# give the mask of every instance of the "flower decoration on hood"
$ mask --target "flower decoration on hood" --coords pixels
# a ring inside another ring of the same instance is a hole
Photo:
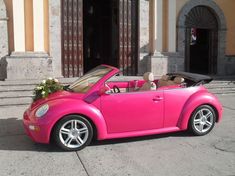
[[[56,79],[50,77],[46,80],[43,80],[39,85],[38,84],[34,90],[33,95],[33,101],[39,100],[40,99],[45,98],[49,96],[49,94],[59,91],[63,90],[63,85],[59,83],[60,82]]]

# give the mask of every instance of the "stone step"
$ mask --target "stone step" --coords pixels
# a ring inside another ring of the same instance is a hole
[[[204,86],[208,89],[234,89],[235,87],[235,86],[229,85],[225,86],[219,85],[217,86],[209,85]]]
[[[5,92],[0,92],[0,99],[5,98],[15,98],[28,97],[32,97],[33,95],[33,91],[7,91]]]
[[[0,107],[5,106],[9,106],[24,105],[30,105],[28,104],[32,103],[32,98],[30,97],[23,97],[19,98],[4,98],[0,99]]]
[[[235,95],[235,90],[229,90],[225,91],[219,90],[210,90],[208,91],[214,94],[218,94],[231,95]]]
[[[231,86],[235,86],[235,83],[233,82],[226,82],[222,83],[212,82],[213,83],[205,84],[206,85],[220,86],[224,86],[228,85]]]
[[[35,85],[39,84],[42,80],[12,80],[8,81],[0,81],[0,86],[8,86],[23,85]],[[73,82],[77,79],[79,78],[61,78],[57,79],[60,80],[58,81],[64,84],[72,83]]]
[[[0,86],[0,92],[12,92],[27,91],[32,91],[35,87],[35,85],[16,85],[12,86]]]

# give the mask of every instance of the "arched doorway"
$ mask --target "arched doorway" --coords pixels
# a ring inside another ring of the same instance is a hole
[[[191,9],[191,10],[186,17],[185,24],[186,29],[185,31],[185,35],[186,40],[185,45],[185,57],[186,71],[204,74],[216,74],[217,68],[217,64],[218,42],[218,23],[216,18],[212,11],[208,7],[202,6],[198,6]]]
[[[226,24],[226,20],[223,12],[220,8],[214,1],[208,0],[189,0],[183,7],[180,11],[178,16],[177,29],[177,51],[180,57],[184,57],[185,71],[192,71],[200,73],[215,74],[219,75],[223,73],[223,67],[225,55],[226,41],[226,31],[227,33]],[[196,52],[195,58],[190,58],[190,44],[193,44],[192,37],[192,33],[195,33],[196,31],[199,46],[194,46],[194,52],[191,46],[191,56]],[[199,54],[201,54],[205,56],[207,62],[196,62],[204,57]],[[202,66],[203,63],[205,64]]]

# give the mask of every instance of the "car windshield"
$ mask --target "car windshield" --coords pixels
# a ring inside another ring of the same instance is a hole
[[[72,84],[68,88],[74,92],[81,93],[85,93],[89,91],[93,86],[95,84],[103,77],[111,71],[112,71],[112,68],[104,66],[98,66],[96,67],[87,73],[83,76],[81,77]]]

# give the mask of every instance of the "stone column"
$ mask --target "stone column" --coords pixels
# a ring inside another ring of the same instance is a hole
[[[149,57],[147,65],[147,70],[153,72],[154,75],[159,76],[166,73],[167,72],[167,68],[168,58],[162,54],[163,46],[163,0],[150,0],[150,4],[149,8],[151,9],[149,14],[150,22],[150,27],[149,25],[150,31],[149,37],[150,43],[150,53],[151,57]]]
[[[49,42],[50,46],[49,44],[50,55],[53,59],[53,73],[55,77],[62,77],[62,65],[61,46],[61,1],[59,0],[49,0]]]
[[[34,24],[33,22],[34,30],[34,52],[45,52],[44,43],[44,1],[42,0],[33,0],[33,18]]]
[[[176,50],[176,0],[169,0],[168,3],[168,52],[175,52]]]
[[[7,64],[5,56],[8,55],[8,39],[7,22],[8,18],[6,14],[6,8],[3,0],[0,0],[0,40],[1,38],[0,45],[0,80],[5,80],[7,76],[7,74],[6,70]]]
[[[150,7],[149,5],[150,11],[149,15],[150,23],[149,28],[150,28],[149,32],[150,32],[149,38],[150,44],[150,54],[155,54],[158,52],[162,52],[163,43],[162,39],[163,41],[163,10],[162,12],[163,4],[163,0],[150,0]]]
[[[53,76],[52,61],[51,56],[50,58],[46,52],[45,54],[44,43],[44,13],[43,0],[33,0],[33,7],[34,39],[34,51],[26,51],[25,44],[25,17],[24,0],[12,0],[13,6],[13,13],[14,35],[14,52],[11,53],[11,55],[6,57],[7,65],[7,80],[30,79],[44,79],[48,77]]]
[[[149,24],[149,1],[145,1],[141,0],[139,2],[139,46],[140,56],[138,64],[138,75],[143,75],[147,70],[147,63],[149,56],[149,29],[150,31]]]
[[[14,51],[17,52],[25,52],[25,25],[24,6],[24,0],[12,0],[13,8],[13,15],[14,37]]]

